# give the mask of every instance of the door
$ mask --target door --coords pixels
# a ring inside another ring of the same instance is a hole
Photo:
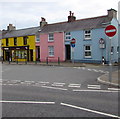
[[[5,50],[5,60],[8,61],[9,61],[10,57],[10,51],[9,50]]]
[[[33,61],[33,50],[30,50],[30,61]]]
[[[66,50],[66,60],[71,60],[71,46],[69,45],[67,45],[65,46]]]

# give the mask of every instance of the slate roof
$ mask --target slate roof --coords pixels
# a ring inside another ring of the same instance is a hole
[[[76,20],[72,22],[66,22],[68,21],[64,22],[56,23],[52,24],[48,24],[43,27],[41,31],[41,33],[44,33],[58,31],[66,31],[81,30],[86,29],[99,28],[103,27],[103,23],[106,23],[111,21],[112,19],[113,18],[109,18],[106,14],[106,16],[102,16],[90,18],[84,19]]]
[[[16,30],[8,31],[7,32],[3,34],[2,38],[6,38],[15,37],[19,37],[24,36],[33,35],[37,34],[40,29],[39,25],[38,27],[34,27],[23,29]]]

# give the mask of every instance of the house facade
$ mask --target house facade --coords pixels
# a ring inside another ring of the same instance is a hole
[[[40,38],[40,42],[36,45],[40,46],[40,57],[41,61],[45,61],[47,57],[50,61],[57,61],[58,57],[60,58],[60,61],[72,60],[74,58],[74,62],[97,63],[101,63],[103,56],[106,61],[107,64],[110,60],[109,56],[110,46],[110,42],[109,38],[105,35],[105,30],[106,26],[110,25],[114,25],[117,29],[118,32],[118,30],[117,11],[113,9],[109,9],[107,15],[91,18],[76,20],[76,18],[72,12],[70,10],[70,14],[68,17],[68,21],[64,22],[57,23],[51,24],[47,24],[47,23],[44,18],[43,20],[42,18],[41,22],[45,23],[41,26]],[[118,62],[118,48],[119,50],[118,41],[118,33],[112,38],[111,43],[111,58],[112,62]],[[76,39],[75,47],[73,49],[71,46],[71,39],[74,39],[72,38]],[[74,52],[74,57],[73,56],[73,50]]]
[[[36,48],[35,44],[36,38],[36,34],[40,28],[41,27],[36,27],[24,29],[16,30],[14,26],[11,24],[9,24],[8,29],[3,31],[2,32],[2,51],[3,61],[36,61]]]

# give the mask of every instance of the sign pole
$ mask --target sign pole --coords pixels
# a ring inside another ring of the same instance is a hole
[[[72,62],[74,65],[74,47],[72,47]]]
[[[113,81],[112,80],[112,67],[111,54],[111,41],[112,37],[109,37],[109,82]]]
[[[109,75],[108,79],[109,77],[109,82],[113,81],[112,80],[112,67],[111,54],[111,41],[112,37],[116,34],[117,30],[115,26],[111,25],[107,26],[105,29],[105,33],[109,38]]]

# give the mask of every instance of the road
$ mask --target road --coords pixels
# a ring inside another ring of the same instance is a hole
[[[108,72],[105,67],[105,71],[102,67],[90,68],[92,67],[54,67],[34,65],[3,65],[2,72],[2,78],[1,82],[2,86],[2,116],[5,117],[107,117],[111,117],[115,118],[118,114],[118,92],[120,91],[115,88],[100,84],[97,81],[97,77],[105,73],[109,73]]]

